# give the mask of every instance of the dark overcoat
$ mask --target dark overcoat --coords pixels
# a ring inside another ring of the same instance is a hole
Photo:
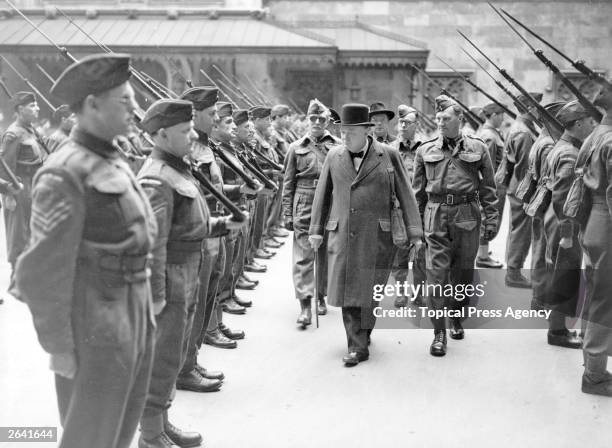
[[[394,182],[396,194],[400,204],[409,237],[422,237],[422,226],[415,198],[398,151],[373,140],[369,136],[370,146],[358,173],[355,169],[348,151],[343,144],[331,149],[325,161],[315,194],[309,235],[323,235],[324,231],[328,231],[328,300],[330,305],[344,307],[368,307],[372,305],[373,289],[376,284],[386,284],[395,252],[391,234],[391,182]]]

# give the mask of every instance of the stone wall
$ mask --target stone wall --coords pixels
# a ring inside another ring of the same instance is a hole
[[[499,65],[505,68],[512,74],[528,89],[544,91],[546,102],[559,94],[551,73],[545,68],[484,1],[357,1],[309,0],[305,1],[274,0],[265,2],[276,19],[287,21],[318,21],[357,20],[426,42],[431,53],[427,68],[432,70],[445,69],[444,65],[433,56],[438,54],[457,69],[474,71],[473,79],[478,85],[495,94],[501,93],[487,76],[478,69],[459,49],[458,44],[468,48],[455,30],[459,28],[485,51]],[[609,22],[612,15],[612,1],[557,1],[533,0],[529,1],[496,1],[496,5],[504,8],[573,58],[583,58],[590,67],[605,71],[608,75],[612,70],[612,27]],[[544,53],[563,69],[572,70],[567,63],[547,48]],[[484,103],[485,99],[471,90],[470,102]],[[529,39],[536,48],[540,47],[534,39]],[[491,68],[482,58],[478,58],[487,68]]]

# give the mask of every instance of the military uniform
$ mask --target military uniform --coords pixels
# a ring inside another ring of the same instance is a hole
[[[318,140],[307,135],[290,145],[286,160],[283,188],[283,214],[285,222],[292,223],[294,232],[293,238],[292,265],[293,281],[296,299],[306,301],[309,309],[311,299],[322,300],[326,294],[325,245],[320,251],[318,270],[318,285],[319,297],[315,297],[314,269],[315,253],[308,240],[308,232],[316,186],[326,157],[330,149],[341,142],[326,131]]]
[[[158,225],[158,234],[154,244],[151,286],[157,319],[155,355],[150,385],[141,421],[142,437],[145,441],[155,440],[164,432],[165,412],[169,406],[179,372],[186,358],[195,310],[198,303],[198,281],[202,260],[202,243],[205,238],[226,234],[225,221],[211,218],[204,194],[198,182],[192,175],[190,166],[181,158],[156,147],[139,172],[138,178],[151,203]],[[192,120],[192,102],[178,100],[168,101],[160,100],[150,107],[142,121],[142,126],[151,134],[159,129]],[[177,117],[170,121],[172,114]]]
[[[512,168],[512,172],[507,189],[507,198],[510,205],[510,228],[506,248],[506,264],[510,272],[522,269],[530,247],[532,235],[531,228],[531,219],[525,212],[522,201],[515,196],[516,188],[527,172],[530,151],[535,139],[531,130],[532,124],[527,116],[522,116],[517,118],[511,128],[507,137],[504,151],[507,162]]]
[[[32,199],[32,185],[35,174],[42,165],[47,153],[39,135],[32,126],[25,126],[17,121],[9,126],[2,136],[0,144],[0,156],[7,164],[13,173],[20,178],[24,188],[15,196],[11,195],[16,203],[14,210],[6,206],[7,196],[3,197],[6,232],[6,239],[8,262],[14,267],[16,260],[26,247],[30,238],[30,226]],[[6,181],[10,180],[7,174],[0,168],[0,175]]]
[[[575,167],[584,167],[584,183],[591,198],[591,210],[585,227],[582,231],[582,242],[588,274],[587,295],[587,305],[584,316],[586,323],[583,346],[585,358],[585,374],[583,378],[583,391],[612,396],[612,377],[606,370],[607,358],[612,355],[612,304],[610,300],[612,296],[612,241],[612,202],[610,192],[612,181],[612,117],[608,106],[608,113],[580,148]]]
[[[504,139],[500,131],[489,124],[485,122],[479,130],[476,136],[484,142],[487,147],[492,164],[494,173],[496,172],[503,159],[504,143]],[[499,231],[499,228],[501,224],[501,219],[505,205],[506,191],[504,184],[496,184],[498,201],[497,205],[498,215],[499,216],[498,223],[496,230],[496,236]],[[481,236],[481,244],[485,243],[484,239]]]
[[[475,137],[461,136],[453,142],[440,136],[436,139],[423,143],[416,154],[413,188],[423,217],[425,238],[427,243],[427,280],[429,284],[446,284],[449,280],[453,284],[470,284],[473,280],[473,267],[479,243],[481,216],[480,205],[484,211],[486,229],[495,229],[498,217],[493,169],[487,149],[483,141]],[[442,309],[446,304],[443,297],[431,296],[430,307],[436,309]],[[453,299],[449,305],[454,309],[468,306],[470,300],[457,301]],[[435,329],[443,331],[446,327],[444,319],[432,319]]]
[[[51,153],[55,152],[60,146],[64,141],[68,140],[69,134],[60,128],[51,133],[47,139],[47,147]]]
[[[156,232],[156,222],[146,196],[111,142],[100,139],[84,129],[76,127],[67,143],[49,158],[34,178],[30,244],[18,261],[16,269],[16,288],[30,308],[41,345],[54,358],[61,354],[74,357],[78,365],[73,379],[65,370],[56,375],[56,387],[63,431],[60,447],[125,448],[129,447],[142,411],[151,369],[154,328],[154,321],[149,280],[151,252]],[[88,56],[66,69],[53,86],[52,94],[76,102],[88,95],[104,92],[128,81],[129,56],[112,54]]]

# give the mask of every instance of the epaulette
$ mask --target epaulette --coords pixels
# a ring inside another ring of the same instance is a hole
[[[479,137],[479,136],[471,134],[467,134],[463,136],[471,139],[476,140],[482,143],[485,143],[484,140]]]

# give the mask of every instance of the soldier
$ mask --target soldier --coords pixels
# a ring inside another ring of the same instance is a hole
[[[395,117],[395,113],[392,111],[387,109],[383,102],[376,102],[370,105],[369,113],[370,121],[374,122],[373,134],[377,141],[387,144],[391,143],[396,140],[396,137],[390,133],[390,122]]]
[[[612,355],[612,305],[610,299],[612,294],[612,240],[609,236],[612,232],[612,204],[610,193],[612,185],[612,89],[608,86],[602,88],[593,103],[605,112],[603,120],[586,140],[580,149],[576,163],[576,174],[583,174],[583,180],[591,205],[586,225],[582,230],[582,244],[589,276],[587,290],[587,306],[585,310],[586,325],[583,346],[585,369],[582,379],[582,389],[583,393],[612,396],[612,374],[606,370],[608,357]],[[578,198],[579,202],[585,202],[583,198]]]
[[[412,183],[414,171],[414,164],[416,152],[423,142],[416,136],[416,131],[418,123],[418,112],[413,108],[401,104],[398,108],[398,138],[390,145],[399,151],[400,156],[408,175],[408,181]],[[408,272],[410,257],[410,252],[405,249],[398,249],[394,265],[393,276],[396,282],[402,283],[406,281]],[[421,245],[415,256],[413,264],[413,284],[418,285],[426,281],[425,260],[425,246]],[[399,295],[396,299],[394,305],[399,308],[407,305],[408,297]],[[412,298],[412,302],[418,306],[423,306],[422,294],[420,294]]]
[[[360,104],[345,104],[342,108],[341,116],[343,143],[331,149],[326,157],[316,189],[309,232],[309,239],[314,250],[318,250],[323,241],[325,231],[328,232],[327,254],[328,260],[328,299],[330,305],[342,307],[342,313],[348,344],[348,353],[342,358],[345,365],[350,367],[368,359],[370,335],[375,324],[373,292],[376,285],[386,285],[395,252],[393,244],[390,219],[394,195],[399,202],[410,243],[419,246],[422,236],[422,228],[415,199],[398,152],[374,139],[369,133],[372,124],[369,120],[368,106]]]
[[[272,134],[281,146],[283,155],[286,155],[289,145],[294,142],[297,138],[294,133],[290,130],[291,120],[290,110],[289,106],[283,104],[279,104],[272,107],[270,116],[272,128]]]
[[[481,206],[484,211],[485,221],[484,238],[489,242],[495,232],[498,216],[495,184],[491,161],[483,140],[461,133],[462,109],[444,94],[436,98],[436,119],[440,133],[439,138],[423,143],[418,150],[415,162],[413,186],[424,224],[424,232],[427,245],[427,284],[432,285],[467,285],[473,283],[473,270],[480,236]],[[435,316],[432,320],[434,328],[434,338],[429,352],[434,356],[444,356],[446,352],[446,318]],[[429,309],[442,310],[447,307],[453,310],[461,310],[469,305],[469,296],[460,301],[454,298],[446,299],[437,292],[429,295]],[[459,340],[465,337],[460,318],[454,316],[451,320],[451,338]]]
[[[472,136],[477,136],[480,130],[480,126],[477,126],[478,123],[474,120],[469,120],[465,119],[462,129],[462,133]],[[483,108],[478,106],[473,106],[469,108],[469,111],[477,117],[484,121],[485,119]]]
[[[531,264],[531,276],[532,298],[531,305],[533,309],[539,309],[546,300],[545,296],[548,292],[549,280],[546,263],[546,238],[544,226],[544,214],[549,204],[543,205],[548,199],[546,184],[547,169],[546,160],[555,143],[549,132],[547,127],[544,127],[530,149],[527,172],[523,181],[517,186],[516,195],[518,199],[523,201],[526,213],[531,220],[531,245],[532,249]],[[565,102],[554,102],[543,106],[553,117],[565,103]],[[530,178],[536,187],[532,195],[523,195],[522,190]]]
[[[130,445],[142,411],[150,376],[153,350],[154,322],[149,280],[151,252],[156,232],[155,218],[145,194],[111,142],[115,136],[126,132],[136,107],[133,90],[129,83],[129,56],[117,54],[88,56],[68,67],[52,86],[51,93],[70,105],[79,120],[68,141],[48,159],[34,180],[30,244],[18,261],[16,269],[16,284],[18,292],[30,308],[41,345],[51,355],[50,366],[56,375],[55,380],[63,432],[59,447],[126,448]]]
[[[150,201],[157,220],[158,234],[155,241],[151,284],[157,319],[155,354],[150,387],[141,421],[141,435],[138,448],[177,446],[197,446],[202,439],[200,434],[181,431],[168,421],[167,413],[176,380],[186,356],[198,295],[198,279],[202,256],[202,242],[207,237],[219,236],[230,230],[239,228],[242,224],[226,217],[211,218],[203,191],[191,172],[191,167],[185,160],[192,152],[192,141],[198,137],[193,127],[193,109],[191,101],[177,100],[159,100],[148,109],[140,125],[152,136],[155,146],[140,172],[138,178]]]
[[[254,129],[255,147],[259,153],[265,156],[257,155],[256,158],[267,175],[279,185],[279,189],[274,196],[260,196],[261,204],[262,208],[257,210],[263,220],[263,228],[262,239],[259,246],[255,252],[255,257],[262,259],[270,259],[276,252],[272,249],[277,249],[282,244],[273,237],[281,237],[286,234],[277,232],[278,219],[282,197],[281,185],[282,173],[278,170],[274,168],[273,164],[278,164],[280,158],[268,140],[270,133],[270,118],[271,109],[264,106],[254,106],[249,111],[252,118]]]
[[[340,138],[340,117],[338,113],[333,108],[329,108],[330,112],[330,118],[329,123],[327,129],[334,137],[339,138]]]
[[[319,296],[315,297],[314,271],[315,253],[307,239],[315,190],[325,159],[330,149],[341,142],[325,130],[330,117],[329,110],[320,102],[315,99],[310,102],[308,109],[309,129],[308,134],[290,145],[286,160],[283,191],[283,214],[287,229],[294,231],[293,240],[293,281],[296,299],[300,301],[301,312],[296,322],[304,327],[311,324],[311,303],[314,296],[317,305],[316,312],[320,315],[326,314],[325,293],[326,280],[325,269],[325,257],[322,253],[318,258],[318,286]]]
[[[224,271],[226,260],[226,246],[224,237],[215,236],[204,239],[202,250],[202,261],[199,277],[198,301],[189,338],[186,357],[177,380],[177,388],[197,392],[210,392],[218,390],[221,386],[220,380],[225,379],[222,371],[210,371],[197,363],[199,350],[206,340],[211,341],[210,335],[207,339],[207,331],[213,315],[217,316],[218,296],[218,286]],[[224,187],[220,168],[210,147],[209,136],[218,117],[216,106],[218,98],[218,88],[206,86],[197,86],[184,91],[180,98],[192,102],[194,109],[194,127],[197,137],[190,158],[200,164],[201,170],[217,189],[230,195],[232,200],[240,197],[239,187],[234,186]],[[212,195],[205,194],[209,212],[213,218],[220,218],[225,215],[222,207]],[[216,330],[214,340],[218,345],[236,346],[236,343]],[[218,329],[216,323],[213,328]]]
[[[51,153],[56,151],[60,144],[67,140],[71,130],[75,123],[75,116],[68,105],[63,104],[56,109],[53,113],[51,123],[56,128],[54,132],[50,134],[47,140],[47,147]]]
[[[235,314],[236,304],[245,309],[241,314],[245,313],[247,308],[252,306],[252,302],[238,297],[235,291],[238,276],[242,269],[244,259],[243,242],[243,231],[247,228],[242,228],[228,234],[225,238],[226,261],[223,274],[220,280],[218,290],[218,299],[221,306],[218,310],[217,314],[212,316],[208,334],[219,332],[218,325],[223,326],[221,309],[225,308],[231,313]],[[215,145],[216,149],[240,167],[240,162],[236,159],[235,152],[231,142],[236,127],[233,121],[233,109],[230,103],[218,102],[216,106],[218,117],[213,126],[210,142]],[[243,194],[254,194],[258,192],[248,188],[242,180],[223,162],[219,162],[225,189],[231,186],[237,186],[241,194],[236,201],[236,205],[246,205],[246,198]],[[231,340],[244,339],[244,332],[235,333]],[[236,302],[227,304],[228,301]]]
[[[574,172],[576,159],[581,145],[586,137],[592,132],[594,124],[587,111],[576,101],[572,101],[561,108],[555,116],[563,126],[565,130],[558,141],[549,153],[546,160],[546,187],[551,193],[551,203],[544,217],[544,226],[546,238],[546,262],[549,281],[547,285],[548,293],[543,297],[545,306],[552,310],[549,320],[548,344],[571,348],[581,348],[582,340],[574,332],[570,332],[566,325],[566,317],[575,317],[578,304],[582,258],[582,254],[578,239],[579,228],[563,214],[563,207],[569,191],[575,177]]]
[[[495,103],[489,103],[482,108],[482,112],[485,122],[479,130],[477,136],[484,142],[487,147],[494,171],[495,173],[503,158],[504,140],[500,130],[501,126],[504,120],[504,111],[501,106]],[[475,266],[482,268],[491,268],[498,269],[503,267],[502,263],[492,258],[489,253],[489,244],[484,238],[484,226],[481,230],[480,244]],[[497,186],[497,192],[498,204],[497,202],[498,218],[496,231],[493,237],[494,239],[498,234],[505,204],[505,199],[506,191],[502,183]]]
[[[2,195],[2,201],[4,208],[4,215],[6,230],[6,243],[8,260],[13,270],[17,259],[24,249],[30,238],[30,222],[32,198],[32,182],[35,174],[41,166],[47,155],[46,148],[34,126],[39,114],[39,107],[34,94],[30,92],[18,92],[13,95],[12,103],[16,114],[16,120],[5,131],[0,142],[0,157],[4,160],[11,171],[20,178],[24,188],[20,190]],[[4,171],[0,169],[0,177],[6,181],[11,180]]]
[[[255,253],[259,247],[263,231],[263,213],[260,212],[264,200],[263,196],[268,194],[267,190],[262,190],[258,195],[250,197],[247,202],[247,208],[252,219],[250,220],[248,234],[248,240],[246,250],[244,270],[250,272],[262,273],[268,270],[266,266],[255,261]],[[253,126],[247,110],[243,109],[238,109],[233,112],[233,119],[236,126],[234,144],[238,153],[246,160],[258,169],[260,168],[252,152],[250,140],[252,140],[254,132]],[[250,279],[244,272],[241,277],[249,284],[257,285],[258,281]]]
[[[530,150],[535,140],[532,116],[525,112],[517,118],[509,132],[505,143],[504,154],[505,160],[501,165],[500,169],[505,171],[498,176],[502,179],[502,183],[507,189],[507,198],[510,205],[510,226],[506,249],[506,260],[507,270],[505,280],[505,284],[510,287],[523,288],[531,288],[530,282],[522,275],[521,271],[531,244],[531,219],[524,211],[522,201],[515,196],[517,186],[527,171]],[[542,93],[529,93],[539,103],[542,98]],[[518,100],[523,104],[530,104],[523,95]],[[530,106],[528,111],[533,114],[537,113],[535,107]]]

